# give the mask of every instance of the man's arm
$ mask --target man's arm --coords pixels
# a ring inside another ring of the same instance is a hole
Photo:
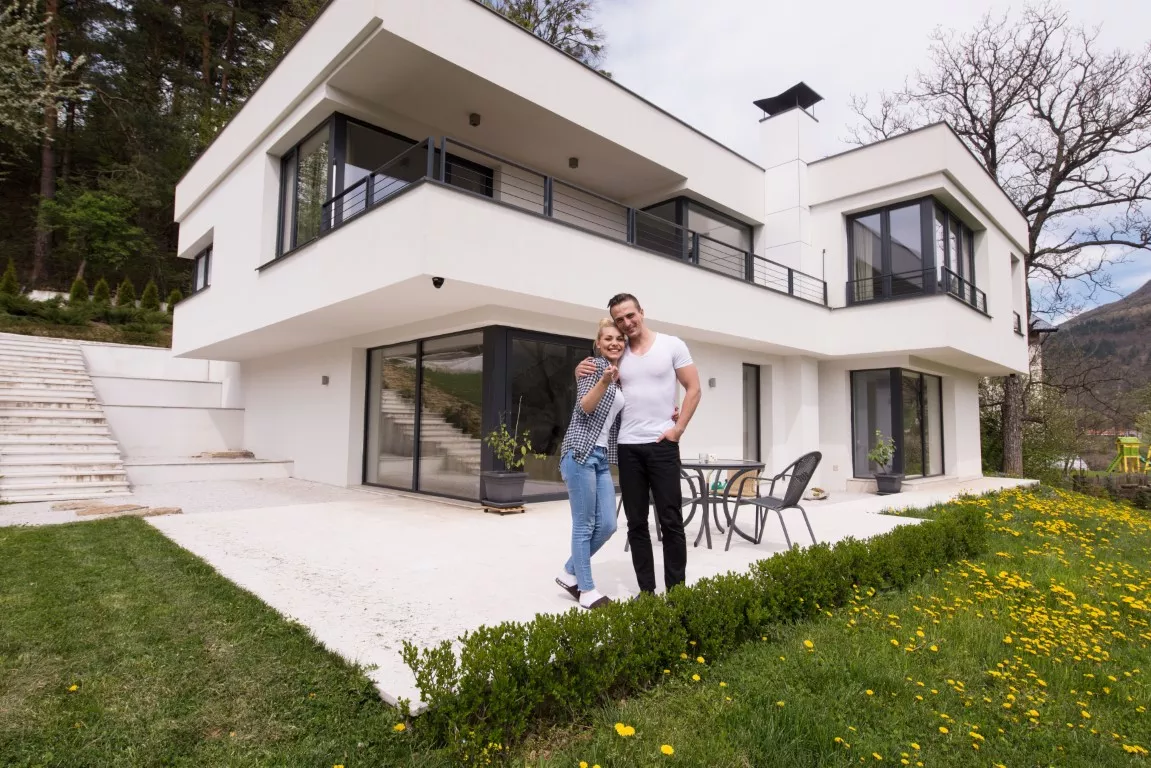
[[[697,368],[693,363],[686,366],[676,369],[676,378],[685,391],[684,399],[680,409],[678,420],[675,425],[664,433],[659,439],[660,441],[668,439],[678,442],[686,429],[701,399],[701,390]]]
[[[588,376],[594,375],[596,372],[596,368],[595,359],[592,357],[587,357],[578,364],[575,370],[575,377],[578,379]]]

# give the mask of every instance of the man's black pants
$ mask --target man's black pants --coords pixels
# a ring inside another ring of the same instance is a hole
[[[684,582],[687,556],[682,509],[680,478],[680,457],[678,443],[665,439],[657,443],[637,444],[620,444],[618,448],[620,489],[628,527],[628,540],[639,587],[642,591],[654,592],[656,586],[652,547],[648,521],[648,503],[650,494],[661,531],[664,559],[664,582],[667,589]]]

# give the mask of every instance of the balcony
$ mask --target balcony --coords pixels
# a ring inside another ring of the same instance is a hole
[[[448,137],[431,137],[414,145],[340,193],[320,203],[319,236],[327,234],[389,200],[417,183],[428,182],[452,186],[494,203],[513,208],[753,285],[823,307],[827,305],[826,284],[820,279],[570,183]]]
[[[847,302],[849,306],[882,301],[898,300],[922,296],[946,294],[984,315],[988,315],[986,293],[946,267],[940,267],[938,271],[931,269],[877,275],[847,282]]]

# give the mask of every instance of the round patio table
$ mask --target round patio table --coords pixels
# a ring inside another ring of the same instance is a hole
[[[686,522],[690,522],[695,513],[696,508],[702,506],[703,514],[703,521],[693,545],[698,547],[701,537],[705,537],[708,549],[712,546],[709,516],[709,511],[714,515],[713,505],[717,506],[722,503],[727,524],[732,527],[731,516],[728,509],[728,502],[733,488],[738,488],[740,483],[750,475],[755,476],[765,468],[765,463],[758,461],[730,459],[702,460],[696,459],[683,459],[681,463],[681,472],[692,488],[693,497],[690,502],[692,507]],[[726,482],[722,491],[711,491],[707,475],[713,471],[730,471],[734,472]],[[736,533],[754,544],[754,538],[733,526]],[[716,516],[716,526],[721,535],[724,531]]]

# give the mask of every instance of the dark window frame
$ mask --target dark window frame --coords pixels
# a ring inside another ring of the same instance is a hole
[[[347,155],[347,126],[351,123],[415,146],[421,142],[404,135],[337,111],[334,111],[280,157],[279,204],[277,215],[276,253],[270,264],[319,239],[346,221],[350,221],[356,214],[340,220],[326,227],[322,226],[318,236],[304,243],[297,242],[296,231],[298,222],[299,148],[323,130],[328,129],[329,161],[326,180],[328,200],[344,191],[344,183]],[[494,169],[448,152],[448,161],[444,170],[446,183],[451,184],[451,171],[453,166],[470,169],[484,178],[483,196],[494,198]],[[288,193],[286,180],[289,163],[295,163],[296,170],[290,190],[292,198],[292,226],[289,243],[284,243],[284,210]],[[440,148],[435,148],[435,161],[437,170],[442,161]]]
[[[849,214],[846,218],[848,275],[848,305],[874,303],[878,301],[894,300],[937,293],[941,290],[937,279],[925,279],[929,275],[939,275],[941,268],[946,268],[950,260],[951,240],[950,235],[954,229],[959,252],[954,260],[954,273],[976,289],[974,254],[974,231],[932,194]],[[892,295],[892,270],[890,213],[894,210],[912,206],[920,205],[920,216],[922,259],[924,275],[923,290],[917,293]],[[853,287],[857,281],[874,277],[870,276],[856,277],[854,225],[857,219],[880,215],[882,289],[875,298],[855,300]],[[943,251],[937,253],[935,235],[937,213],[942,216],[945,224],[943,235]]]
[[[202,292],[211,286],[211,272],[213,248],[213,244],[210,243],[192,258],[193,264],[191,291],[189,295],[194,295]],[[204,284],[197,287],[197,280],[199,273],[199,266],[202,261],[204,264]]]
[[[754,425],[755,433],[755,457],[744,456],[743,458],[758,461],[762,461],[762,377],[762,367],[757,364],[742,363],[742,371],[746,374],[749,370],[754,372],[754,395],[756,412]],[[746,425],[746,411],[743,415]],[[746,378],[743,380],[746,387]]]
[[[426,342],[474,333],[482,333],[484,376],[481,391],[481,428],[484,435],[499,425],[500,417],[512,409],[512,393],[508,367],[512,354],[513,340],[539,341],[586,347],[590,357],[593,340],[499,325],[489,325],[413,339],[401,340],[365,349],[365,410],[362,440],[363,452],[360,482],[368,486],[473,502],[477,499],[421,489],[419,484],[420,440],[414,440],[411,486],[406,488],[368,481],[370,399],[379,393],[373,393],[371,375],[371,355],[377,350],[409,344],[415,344],[415,434],[420,435],[422,417],[423,365],[424,346]],[[496,463],[493,452],[485,443],[481,448],[481,472],[494,470]],[[565,500],[568,494],[564,493],[525,495],[525,501]]]
[[[902,384],[904,372],[916,375],[920,378],[920,399],[918,405],[921,416],[926,413],[926,394],[927,376],[938,381],[938,401],[940,405],[939,423],[940,437],[940,469],[932,474],[916,476],[926,478],[946,475],[947,461],[945,447],[946,443],[943,425],[943,377],[908,368],[896,367],[852,370],[849,377],[852,471],[854,479],[870,479],[874,476],[869,467],[864,467],[864,475],[855,464],[857,443],[856,420],[857,409],[855,381],[857,374],[887,372],[890,376],[889,385],[892,401],[890,405],[892,421],[888,435],[894,440],[896,452],[892,462],[891,473],[904,475],[904,445]],[[920,418],[920,443],[927,452],[926,418]]]
[[[672,223],[676,224],[685,229],[690,229],[687,223],[689,206],[695,206],[711,215],[721,218],[735,228],[745,229],[747,233],[749,246],[748,253],[754,252],[754,226],[687,196],[681,195],[668,198],[639,209],[645,212],[649,212],[654,208],[670,203],[675,203],[675,219]],[[701,236],[708,237],[701,232]]]

